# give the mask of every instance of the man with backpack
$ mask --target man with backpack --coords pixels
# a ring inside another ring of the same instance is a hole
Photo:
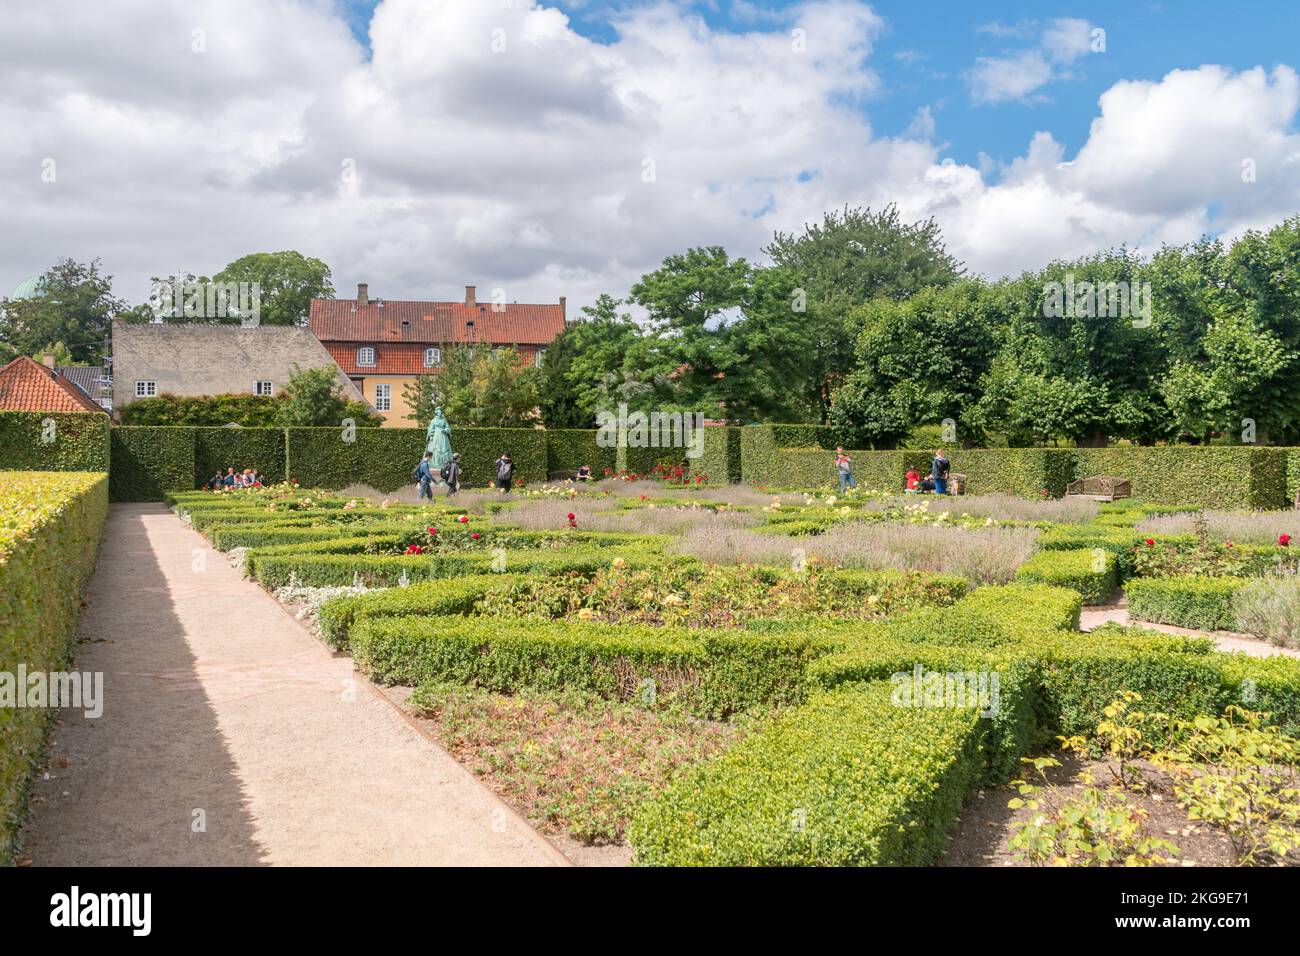
[[[419,486],[419,498],[433,500],[432,483],[434,479],[431,467],[432,454],[426,450],[421,461],[415,470],[413,478]]]
[[[459,453],[454,453],[450,461],[441,468],[440,476],[447,487],[448,496],[452,495],[459,489],[461,469]]]
[[[508,494],[511,489],[513,481],[513,462],[508,452],[503,452],[502,456],[496,461],[496,484],[501,489],[503,494]]]

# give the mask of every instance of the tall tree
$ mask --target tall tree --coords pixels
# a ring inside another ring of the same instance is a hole
[[[102,360],[105,340],[110,333],[112,317],[126,308],[126,303],[112,294],[112,276],[101,274],[101,262],[97,258],[88,263],[79,263],[71,259],[62,259],[40,277],[39,294],[25,298],[0,300],[3,316],[0,320],[0,357],[6,362],[18,355],[31,354],[53,342],[63,342],[76,363],[99,364]]]
[[[623,301],[602,292],[594,304],[582,308],[582,318],[570,324],[547,348],[540,389],[543,419],[549,428],[593,428],[597,411],[628,400],[628,391],[636,393],[635,371],[627,367],[627,356],[641,330],[626,311],[620,311]]]
[[[816,368],[809,397],[822,421],[828,419],[832,393],[854,365],[854,342],[857,331],[851,319],[854,309],[878,297],[900,302],[928,287],[941,287],[956,281],[964,273],[963,265],[946,251],[939,227],[933,219],[905,223],[893,203],[882,210],[845,207],[844,211],[827,213],[820,224],[806,225],[802,234],[777,232],[765,251],[776,265],[793,271],[809,302],[808,320],[813,333]]]
[[[341,384],[337,380],[337,366],[304,369],[294,366],[289,380],[285,386],[285,396],[278,410],[280,424],[285,427],[338,425],[347,414],[348,403],[343,396]]]
[[[260,290],[260,322],[269,325],[291,325],[307,319],[311,298],[333,298],[334,292],[330,267],[321,260],[306,257],[295,250],[271,253],[253,253],[234,260],[212,277],[212,281],[223,283],[257,283]],[[239,322],[238,316],[227,321]]]
[[[405,389],[404,396],[411,410],[407,417],[418,423],[427,423],[436,407],[441,407],[452,424],[473,427],[529,427],[536,423],[539,398],[540,370],[524,360],[515,348],[460,345],[445,351],[443,365],[438,372],[420,377]]]

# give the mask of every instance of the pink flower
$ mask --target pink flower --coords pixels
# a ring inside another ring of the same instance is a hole
[[[473,540],[478,540],[482,537],[480,533],[475,532],[470,535]]]
[[[438,528],[430,526],[426,529],[428,534],[432,536],[438,534]]]
[[[458,519],[459,522],[463,524],[468,522],[469,520],[467,515],[461,515]]]
[[[408,554],[422,554],[424,551],[423,547],[418,544],[412,543],[408,548],[406,552]]]

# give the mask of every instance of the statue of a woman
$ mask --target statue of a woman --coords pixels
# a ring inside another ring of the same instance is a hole
[[[443,466],[451,460],[452,454],[452,448],[450,436],[451,428],[440,407],[437,407],[433,418],[429,423],[426,434],[427,440],[426,450],[433,456],[429,466],[436,477]]]

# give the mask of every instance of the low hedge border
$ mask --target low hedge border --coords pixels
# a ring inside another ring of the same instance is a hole
[[[1249,578],[1188,576],[1157,578],[1136,578],[1129,581],[1126,590],[1130,614],[1133,619],[1210,631],[1235,629],[1237,620],[1233,602],[1235,593],[1249,582]]]
[[[1080,593],[1086,605],[1103,604],[1118,585],[1117,561],[1113,552],[1104,548],[1065,550],[1046,550],[1036,553],[1017,570],[1015,577],[1018,581],[1070,588]]]
[[[110,429],[108,416],[103,414],[11,411],[0,411],[0,461],[7,470],[107,472],[110,464],[109,433]]]

